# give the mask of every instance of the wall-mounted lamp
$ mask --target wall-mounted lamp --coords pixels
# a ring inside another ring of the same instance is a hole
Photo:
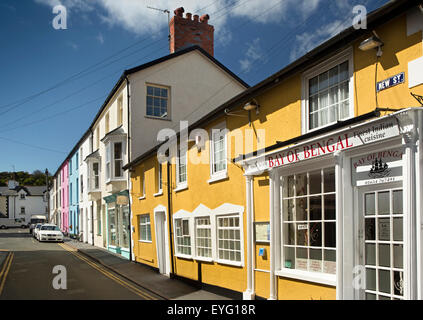
[[[376,34],[377,33],[373,32],[374,34],[370,37],[360,43],[359,48],[360,50],[364,51],[368,51],[373,49],[377,49],[377,55],[378,57],[382,56],[382,52],[383,53],[381,48],[384,44]]]
[[[250,101],[244,105],[243,109],[247,111],[250,111],[255,109],[256,110],[256,114],[259,114],[259,105],[255,99],[251,100],[253,101]]]

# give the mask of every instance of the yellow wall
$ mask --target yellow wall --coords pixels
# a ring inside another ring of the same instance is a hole
[[[265,130],[265,146],[273,145],[278,141],[284,141],[301,135],[301,114],[302,74],[299,73],[281,81],[280,84],[254,98],[260,103],[260,113],[251,112],[252,125],[250,128],[247,117],[224,116],[202,127],[208,131],[218,123],[225,121],[230,132],[238,129],[244,132],[253,128],[258,132],[261,128]],[[380,108],[405,108],[419,105],[416,100],[410,95],[410,91],[423,96],[423,85],[409,90],[408,85],[408,62],[422,56],[422,32],[406,37],[406,16],[402,15],[376,30],[380,38],[384,41],[383,54],[378,65],[377,81],[381,81],[401,72],[405,72],[405,83],[380,92],[378,98]],[[193,164],[188,161],[187,173],[188,189],[172,193],[173,203],[172,211],[184,210],[191,212],[201,204],[213,210],[226,202],[245,207],[245,178],[239,165],[228,161],[228,179],[210,184],[206,181],[210,178],[210,164]],[[364,52],[357,48],[364,37],[344,48],[353,47],[354,79],[354,116],[365,114],[376,109],[375,86],[375,73],[376,51]],[[201,263],[202,279],[204,283],[219,286],[241,292],[246,289],[246,214],[244,211],[244,268],[236,267],[214,263]],[[336,288],[292,279],[278,278],[278,299],[336,299]],[[141,163],[132,174],[133,192],[139,194],[139,177],[142,165],[146,171],[146,200],[139,200],[133,194],[133,204],[134,216],[141,213],[151,213],[159,203],[167,207],[167,200],[165,196],[154,198],[154,157]],[[269,221],[269,183],[268,176],[264,175],[254,178],[254,221]],[[175,273],[184,277],[196,280],[198,276],[198,266],[196,261],[187,259],[175,258]],[[155,245],[141,245],[136,243],[137,260],[157,267]],[[269,298],[269,274],[265,272],[255,271],[255,289],[258,296]],[[269,270],[269,261],[258,257],[258,249],[265,246],[269,255],[268,245],[256,244],[256,269]],[[172,170],[172,190],[176,187],[175,178],[176,172],[174,164]],[[236,157],[235,146],[231,144],[229,159]],[[207,159],[209,158],[209,144],[201,154]],[[241,104],[233,111],[247,116],[247,112],[241,110]],[[149,255],[155,261],[148,263],[140,259]],[[191,149],[188,153],[192,156],[198,155],[197,149]],[[151,215],[153,243],[154,239],[153,217]],[[135,221],[135,234],[139,229]],[[255,138],[254,149],[258,146]],[[163,169],[164,180],[166,175]],[[316,65],[321,61],[315,61]]]

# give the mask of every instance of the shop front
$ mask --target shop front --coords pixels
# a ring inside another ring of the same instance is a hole
[[[255,178],[264,172],[269,175],[270,282],[270,299],[293,299],[293,282],[300,293],[312,286],[316,296],[340,299],[397,300],[422,298],[421,265],[422,214],[421,165],[422,157],[420,132],[422,127],[423,115],[421,107],[401,111],[382,117],[340,128],[295,144],[243,161],[247,179],[247,220],[254,222],[254,190],[251,186]],[[254,260],[248,266],[249,292],[254,294]],[[255,247],[253,230],[247,238],[249,251]]]
[[[107,227],[107,247],[109,251],[119,254],[128,259],[130,259],[130,217],[129,198],[129,194],[127,190],[120,192],[103,198],[106,201],[107,215],[106,223]]]

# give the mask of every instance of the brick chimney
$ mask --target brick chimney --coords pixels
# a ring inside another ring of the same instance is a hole
[[[174,16],[170,22],[170,52],[173,53],[177,51],[194,45],[198,45],[212,56],[214,56],[214,27],[208,24],[209,15],[205,14],[200,17],[197,15],[192,15],[191,13],[187,13],[183,18],[184,8],[180,7],[174,11]]]

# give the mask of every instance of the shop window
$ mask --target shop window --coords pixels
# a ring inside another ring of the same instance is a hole
[[[241,262],[241,235],[240,220],[238,215],[236,216],[231,216],[217,217],[217,226],[218,260],[236,262]]]
[[[109,245],[112,246],[117,246],[117,232],[116,217],[116,213],[115,208],[108,208],[108,221],[109,241]]]
[[[168,113],[169,97],[169,89],[163,86],[159,86],[147,85],[146,104],[147,108],[146,113],[147,116],[167,119],[169,117]]]
[[[332,274],[336,274],[336,214],[335,191],[335,173],[334,168],[329,168],[282,177],[282,194],[283,254],[282,268]]]
[[[176,243],[176,250],[177,254],[185,255],[190,256],[191,254],[191,240],[189,226],[189,220],[187,219],[176,219],[175,221]]]
[[[139,218],[140,237],[139,240],[142,241],[152,242],[151,234],[150,215],[148,214],[144,214],[146,215],[140,215]]]
[[[197,257],[208,258],[212,258],[212,233],[211,228],[210,217],[203,217],[201,218],[196,218],[195,222],[196,228],[196,253]]]

